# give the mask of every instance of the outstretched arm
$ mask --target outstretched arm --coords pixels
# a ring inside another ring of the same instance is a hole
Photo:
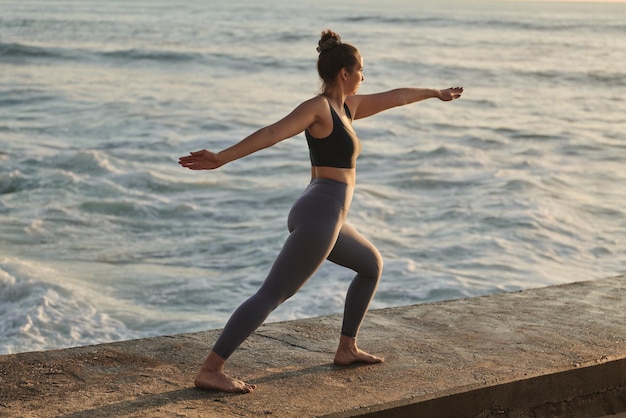
[[[350,96],[345,100],[353,113],[355,119],[364,118],[394,107],[401,106],[431,98],[438,98],[443,101],[450,101],[459,98],[463,92],[463,87],[454,87],[442,90],[419,88],[401,88],[375,94]]]
[[[227,163],[246,156],[262,149],[270,147],[283,140],[291,137],[301,132],[317,119],[317,114],[316,104],[310,100],[300,105],[284,118],[273,124],[260,129],[234,145],[217,153],[206,150],[192,152],[187,156],[180,157],[179,164],[187,168],[194,170],[209,170],[218,168]]]
[[[192,152],[187,156],[180,157],[179,164],[184,167],[194,170],[207,170],[216,169],[227,163],[246,156],[250,154],[273,145],[285,138],[282,138],[273,131],[272,126],[267,126],[255,132],[236,144],[217,153],[205,149],[200,151]]]

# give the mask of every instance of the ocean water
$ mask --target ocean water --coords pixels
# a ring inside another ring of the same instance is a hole
[[[285,239],[287,212],[310,178],[306,143],[302,134],[213,172],[193,172],[177,166],[177,157],[202,148],[219,150],[281,117],[318,92],[315,47],[321,31],[330,27],[360,49],[366,65],[361,94],[405,86],[443,88],[464,85],[463,99],[450,103],[429,100],[354,122],[363,145],[350,221],[376,244],[385,259],[385,271],[372,309],[475,296],[626,274],[626,29],[624,4],[594,3],[419,1],[266,2],[248,1],[32,1],[2,0],[0,16],[0,354],[65,347],[222,327],[234,308],[257,289]],[[340,313],[352,273],[328,263],[293,297],[271,315],[273,321]]]

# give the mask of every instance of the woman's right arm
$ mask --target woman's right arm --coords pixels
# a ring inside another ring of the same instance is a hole
[[[400,88],[380,93],[365,95],[359,95],[351,96],[346,100],[353,111],[354,119],[358,119],[368,117],[380,112],[394,107],[401,106],[432,98],[437,98],[443,101],[450,101],[459,98],[463,92],[463,87],[454,87],[442,90],[423,88]]]
[[[273,124],[260,129],[242,140],[236,144],[217,153],[206,150],[191,152],[188,156],[184,156],[179,159],[179,165],[194,170],[208,170],[218,168],[225,164],[251,154],[262,149],[270,147],[283,140],[299,134],[316,121],[323,110],[320,106],[320,102],[316,97],[301,104],[284,118]]]

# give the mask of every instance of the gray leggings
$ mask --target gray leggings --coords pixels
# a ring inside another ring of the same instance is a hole
[[[213,348],[214,352],[224,359],[228,358],[241,343],[260,326],[274,309],[297,292],[326,259],[357,272],[346,295],[342,334],[349,337],[356,337],[371,300],[375,292],[382,270],[382,259],[377,249],[345,221],[352,194],[347,184],[333,180],[317,178],[313,180],[293,206],[289,214],[288,223],[290,234],[260,289],[236,309]]]

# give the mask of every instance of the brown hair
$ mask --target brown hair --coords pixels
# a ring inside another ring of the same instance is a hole
[[[357,49],[352,45],[341,42],[341,37],[336,33],[330,30],[327,30],[322,32],[318,45],[317,50],[319,54],[317,65],[318,73],[323,83],[322,88],[323,91],[334,85],[337,76],[343,67],[349,71],[353,71],[360,61],[360,55]]]

